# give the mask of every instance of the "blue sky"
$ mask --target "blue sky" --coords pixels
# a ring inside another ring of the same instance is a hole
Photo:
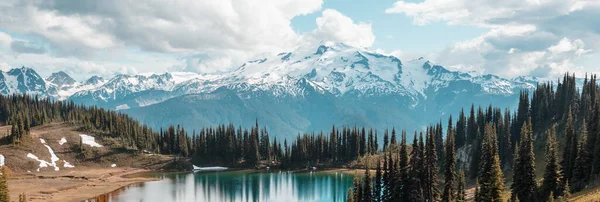
[[[313,46],[322,41],[335,41],[366,48],[382,53],[395,56],[404,61],[422,56],[449,69],[484,74],[494,74],[508,78],[523,76],[556,77],[566,72],[585,73],[600,73],[596,64],[600,63],[600,0],[508,0],[504,1],[486,0],[381,0],[373,1],[351,0],[198,0],[150,0],[139,2],[112,0],[99,1],[91,0],[70,1],[66,0],[32,1],[6,0],[0,3],[0,13],[4,14],[0,21],[0,71],[22,66],[33,67],[44,76],[57,71],[65,71],[80,81],[92,75],[110,76],[123,73],[132,74],[172,71],[185,71],[211,75],[225,72],[257,57],[292,50],[300,46]]]
[[[395,0],[362,1],[358,0],[353,1],[343,0],[331,0],[324,2],[323,9],[335,9],[356,21],[367,22],[372,24],[372,28],[376,38],[373,47],[391,51],[399,49],[417,53],[432,53],[441,50],[446,46],[455,42],[471,39],[485,33],[486,29],[469,26],[450,26],[444,23],[439,22],[423,26],[415,26],[411,18],[404,15],[393,14],[395,15],[386,14],[385,10],[393,5]],[[295,17],[291,22],[294,29],[298,32],[310,32],[316,28],[315,19],[320,16],[320,13],[313,13],[308,15]],[[411,2],[420,2],[418,1],[408,1]]]

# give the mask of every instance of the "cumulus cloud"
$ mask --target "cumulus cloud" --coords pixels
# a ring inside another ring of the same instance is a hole
[[[25,65],[43,67],[45,71],[63,70],[68,72],[106,75],[110,72],[126,73],[131,72],[191,71],[203,73],[212,73],[226,71],[239,65],[261,53],[275,53],[292,50],[298,46],[314,43],[322,40],[343,42],[352,45],[366,47],[371,47],[375,39],[370,23],[356,22],[335,10],[330,9],[324,10],[316,21],[317,28],[313,31],[305,33],[296,33],[291,26],[291,21],[294,17],[314,13],[321,10],[323,0],[226,0],[218,1],[202,0],[198,1],[182,0],[167,1],[163,0],[150,0],[142,2],[111,0],[102,1],[88,0],[75,1],[65,0],[38,1],[33,0],[10,0],[0,3],[0,12],[3,16],[0,20],[0,28],[11,33],[17,33],[25,38],[14,39],[10,35],[0,32],[0,45],[9,48],[16,57],[4,56],[4,61],[16,66]]]
[[[327,9],[322,12],[322,16],[316,19],[317,28],[313,32],[313,37],[318,40],[342,42],[351,45],[361,47],[368,47],[372,46],[375,40],[375,37],[372,30],[371,24],[361,22],[355,23],[352,19],[333,9]]]
[[[34,1],[16,2],[12,5],[0,7],[0,11],[7,16],[5,20],[0,20],[0,26],[9,30],[34,34],[44,38],[63,49],[76,48],[101,49],[132,45],[149,51],[164,52],[182,52],[201,49],[263,50],[275,47],[280,48],[298,40],[298,36],[292,29],[289,22],[293,17],[314,12],[320,9],[322,4],[321,0],[300,1],[296,0],[276,0],[250,1],[234,0],[212,1],[197,1],[177,0],[173,1],[155,0],[140,2],[113,0],[102,1],[84,0],[80,1],[57,0],[53,1]]]
[[[9,35],[5,33],[0,31],[0,48],[5,48],[9,47],[9,46],[12,42],[12,37]]]
[[[594,50],[600,49],[600,29],[597,25],[600,21],[600,2],[591,0],[574,0],[570,1],[556,0],[518,0],[496,1],[489,0],[475,1],[459,0],[453,1],[431,0],[415,3],[400,0],[384,12],[403,14],[413,19],[413,24],[425,26],[429,24],[443,22],[450,25],[471,26],[487,28],[487,32],[473,39],[455,43],[442,50],[436,57],[436,61],[452,68],[483,73],[492,73],[507,77],[511,77],[523,75],[539,75],[552,76],[568,71],[597,71],[590,67],[585,68],[577,64],[582,58],[597,54]]]
[[[15,40],[11,42],[10,46],[12,51],[19,53],[25,53],[42,54],[46,52],[46,49],[42,46],[38,44],[32,43],[28,41],[20,40]]]

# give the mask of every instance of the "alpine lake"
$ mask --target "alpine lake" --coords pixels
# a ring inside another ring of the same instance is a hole
[[[353,184],[354,175],[342,172],[329,171],[313,172],[262,171],[244,170],[238,171],[171,173],[145,173],[143,177],[154,177],[160,180],[126,186],[112,192],[97,197],[89,201],[126,202],[219,202],[223,201],[248,202],[335,202],[346,202],[347,193]]]

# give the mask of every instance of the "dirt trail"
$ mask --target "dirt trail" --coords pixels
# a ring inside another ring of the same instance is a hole
[[[147,170],[132,168],[95,168],[97,169],[76,170],[65,172],[52,172],[18,175],[9,179],[9,189],[12,201],[18,201],[18,197],[19,193],[25,193],[30,201],[54,201],[58,202],[77,201],[82,201],[106,193],[113,191],[121,187],[131,184],[155,180],[152,178],[137,178],[123,177],[136,173],[148,171]]]

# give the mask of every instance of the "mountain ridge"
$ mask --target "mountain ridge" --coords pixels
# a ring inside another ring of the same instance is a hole
[[[66,73],[57,73],[54,77],[34,82],[40,86],[35,93],[28,88],[23,88],[27,93],[50,97],[57,100],[71,100],[78,104],[95,105],[106,108],[120,110],[154,127],[163,127],[168,124],[186,122],[190,125],[213,125],[225,123],[240,125],[252,124],[256,118],[265,119],[266,125],[272,125],[270,130],[279,133],[292,134],[314,130],[326,130],[330,125],[355,124],[379,128],[385,125],[413,125],[407,129],[414,129],[430,122],[427,116],[455,113],[466,104],[515,106],[519,90],[532,90],[539,78],[520,77],[508,80],[494,75],[475,75],[446,69],[423,58],[403,62],[398,58],[362,48],[357,48],[341,43],[323,43],[316,46],[299,47],[295,50],[248,61],[232,71],[219,74],[201,74],[174,72],[146,75],[117,75],[107,80],[95,76],[84,82],[72,82]],[[3,94],[24,93],[18,88],[2,91],[2,85],[9,83],[0,78],[0,90]],[[20,68],[33,75],[29,68]],[[212,112],[208,107],[222,110]],[[405,123],[386,119],[404,120]]]

